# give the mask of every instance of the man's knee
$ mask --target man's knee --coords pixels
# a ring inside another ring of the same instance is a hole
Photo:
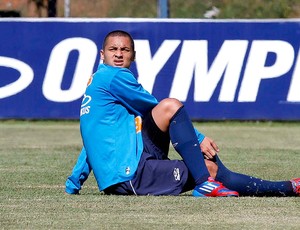
[[[171,117],[178,111],[178,109],[182,107],[183,105],[180,101],[174,98],[165,98],[167,99],[163,99],[159,104],[160,105],[162,110],[164,110],[165,114],[169,114],[170,118]]]
[[[152,116],[156,124],[161,131],[165,132],[168,130],[170,121],[174,115],[178,110],[178,109],[182,107],[183,105],[179,100],[171,98],[166,98],[168,99],[163,99],[160,103],[153,108],[152,112]]]

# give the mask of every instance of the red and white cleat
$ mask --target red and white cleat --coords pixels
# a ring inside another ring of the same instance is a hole
[[[239,196],[238,192],[231,190],[227,188],[221,183],[217,181],[216,181],[211,177],[209,177],[207,181],[195,187],[192,193],[194,197],[237,197]]]

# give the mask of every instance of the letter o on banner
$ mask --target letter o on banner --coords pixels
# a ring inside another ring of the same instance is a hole
[[[57,44],[53,49],[50,56],[43,84],[43,93],[46,98],[51,101],[58,102],[70,102],[79,99],[84,93],[88,79],[92,73],[94,64],[97,56],[97,47],[94,42],[88,39],[84,38],[77,37],[73,38],[66,39]],[[61,85],[69,56],[70,52],[74,50],[77,50],[79,54],[78,59],[70,88],[67,90],[62,90]]]

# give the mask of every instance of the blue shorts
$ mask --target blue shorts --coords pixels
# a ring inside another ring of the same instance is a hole
[[[142,125],[142,132],[144,148],[135,177],[134,179],[111,186],[103,191],[107,194],[132,195],[179,195],[179,194],[193,189],[195,186],[194,180],[190,174],[188,169],[182,160],[170,160],[168,156],[170,141],[169,132],[164,133],[160,130],[155,123],[150,112],[144,119]]]

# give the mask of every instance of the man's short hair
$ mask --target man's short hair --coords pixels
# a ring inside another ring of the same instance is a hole
[[[133,51],[135,50],[134,45],[134,41],[132,37],[128,32],[121,30],[115,30],[110,32],[105,36],[102,47],[103,50],[106,45],[107,41],[107,40],[109,37],[120,36],[126,37],[130,38],[131,43],[131,47]]]

